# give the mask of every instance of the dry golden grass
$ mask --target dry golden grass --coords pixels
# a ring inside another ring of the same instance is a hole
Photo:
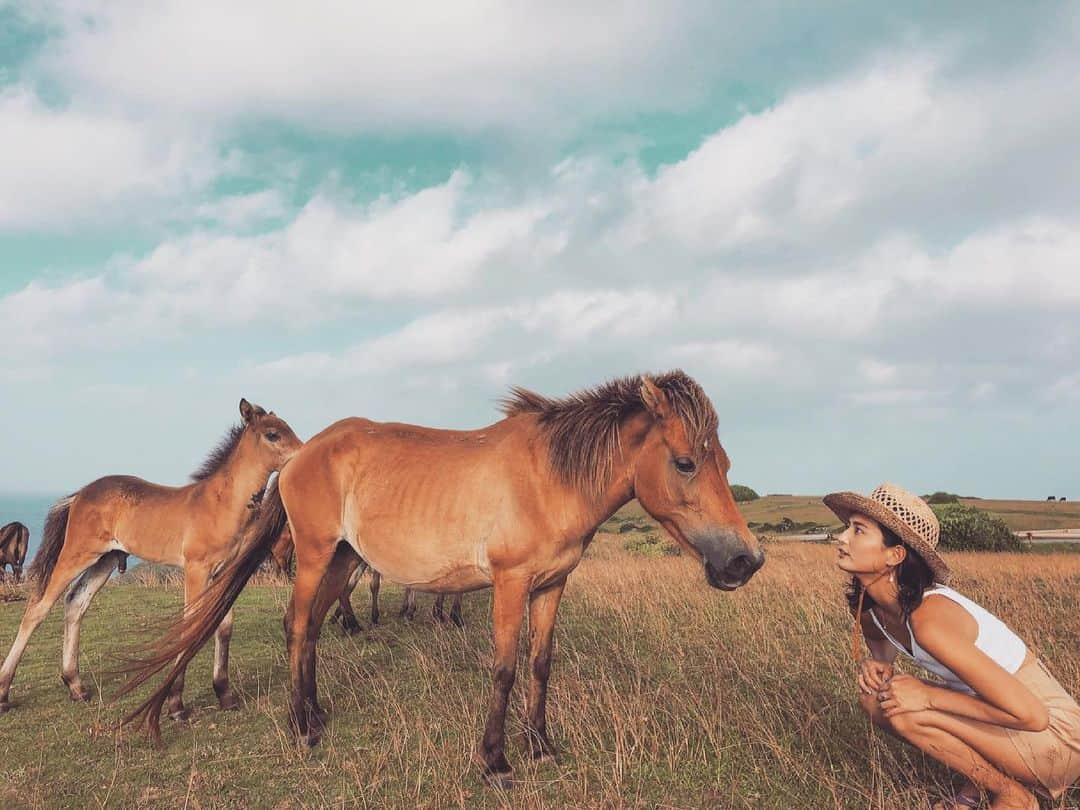
[[[32,646],[15,687],[16,711],[0,719],[0,801],[5,806],[262,806],[279,808],[333,806],[410,807],[708,807],[879,808],[916,807],[948,786],[951,775],[908,748],[873,732],[858,711],[849,648],[850,625],[830,547],[788,543],[769,545],[769,562],[748,587],[727,595],[707,588],[699,570],[684,558],[643,559],[626,553],[619,535],[601,535],[569,583],[558,623],[549,705],[551,732],[561,754],[558,764],[526,761],[520,741],[527,667],[522,665],[508,722],[509,754],[519,782],[509,795],[481,787],[471,762],[490,690],[489,594],[479,593],[465,599],[466,631],[436,626],[425,616],[410,624],[395,618],[400,592],[388,587],[383,625],[347,639],[328,626],[320,643],[319,689],[333,722],[322,745],[310,753],[295,746],[284,722],[286,674],[280,620],[289,590],[279,586],[250,587],[238,602],[233,657],[235,683],[247,703],[241,713],[220,714],[213,708],[208,655],[199,656],[188,675],[188,695],[198,714],[192,726],[165,725],[168,748],[156,753],[141,735],[110,730],[122,707],[70,705],[58,680],[59,616],[52,616]],[[1080,694],[1079,555],[953,554],[960,588],[999,614],[1031,643],[1069,690]],[[138,588],[114,585],[105,589],[87,621],[85,670],[101,677],[103,652],[148,616],[162,616],[180,602],[176,586]],[[23,606],[0,604],[0,640],[10,640]],[[1080,789],[1060,806],[1080,808]],[[367,603],[357,590],[357,612],[363,618]]]

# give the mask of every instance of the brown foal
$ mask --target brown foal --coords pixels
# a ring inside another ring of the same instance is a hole
[[[86,701],[91,696],[79,676],[79,640],[81,621],[91,601],[118,564],[124,568],[128,552],[150,562],[184,566],[185,605],[190,605],[237,547],[244,523],[250,521],[252,495],[265,487],[268,477],[294,455],[302,444],[284,420],[242,399],[239,405],[243,423],[232,428],[186,487],[167,487],[130,476],[109,476],[95,481],[53,505],[46,520],[43,540],[28,573],[37,580],[15,639],[0,672],[0,712],[9,709],[8,695],[17,666],[29,639],[57,599],[67,590],[61,676],[73,700]],[[213,685],[222,709],[238,706],[229,684],[227,667],[233,617],[228,612],[217,626]],[[186,716],[182,698],[183,671],[179,672],[169,697],[169,714],[178,720]]]

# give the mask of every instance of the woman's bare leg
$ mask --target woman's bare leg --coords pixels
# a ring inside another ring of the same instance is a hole
[[[861,705],[876,725],[905,740],[940,762],[964,775],[975,786],[995,796],[992,808],[1037,808],[1037,803],[1027,786],[1036,785],[1038,780],[1019,755],[1004,729],[998,726],[931,710],[898,714],[890,718],[885,717],[877,704],[876,695],[862,696]]]

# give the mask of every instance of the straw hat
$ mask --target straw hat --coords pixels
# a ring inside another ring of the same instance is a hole
[[[885,483],[875,489],[869,497],[851,492],[834,493],[826,496],[823,502],[846,524],[853,513],[865,514],[894,532],[906,546],[916,553],[927,563],[936,581],[943,584],[947,583],[951,575],[949,568],[936,550],[940,533],[940,524],[933,510],[923,499],[893,484]]]

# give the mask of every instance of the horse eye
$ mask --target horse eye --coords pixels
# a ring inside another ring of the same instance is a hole
[[[280,434],[275,431],[270,431],[265,434],[266,439],[271,442],[277,442],[280,438]]]
[[[674,461],[676,468],[680,473],[687,474],[693,473],[696,468],[695,462],[690,457],[680,457]]]

